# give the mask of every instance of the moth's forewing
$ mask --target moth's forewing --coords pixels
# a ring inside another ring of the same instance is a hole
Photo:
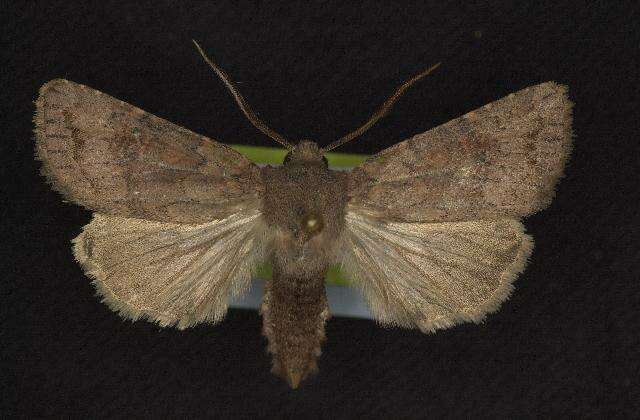
[[[222,218],[249,207],[258,208],[262,186],[259,168],[240,154],[224,145],[180,127],[96,90],[59,78],[44,85],[36,102],[36,138],[37,157],[42,161],[43,171],[50,183],[69,200],[101,213],[159,221],[183,223],[200,223]]]
[[[571,103],[567,97],[566,87],[550,82],[524,89],[382,151],[353,170],[349,190],[351,198],[350,205],[359,207],[384,218],[408,221],[452,221],[506,217],[516,218],[532,214],[548,205],[571,149]]]

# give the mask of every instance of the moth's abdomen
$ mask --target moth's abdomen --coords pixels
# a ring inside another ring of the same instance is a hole
[[[269,341],[268,350],[272,355],[273,359],[272,373],[286,380],[292,388],[297,388],[300,382],[317,371],[317,359],[321,353],[321,345],[325,338],[324,325],[329,316],[328,308],[325,295],[324,274],[312,279],[297,279],[280,276],[279,270],[275,269],[273,279],[267,283],[261,311],[263,318],[263,333]]]

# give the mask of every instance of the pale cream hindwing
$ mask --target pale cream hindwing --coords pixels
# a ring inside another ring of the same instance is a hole
[[[146,318],[163,326],[174,325],[183,328],[202,322],[216,323],[224,317],[230,297],[234,297],[247,290],[250,285],[253,268],[263,259],[264,227],[260,211],[250,210],[236,213],[224,219],[197,225],[187,225],[126,218],[95,213],[93,219],[74,240],[74,254],[94,283],[103,300],[123,317],[131,319]]]
[[[525,266],[533,246],[531,237],[525,234],[521,222],[514,219],[427,223],[403,223],[386,221],[369,217],[364,212],[352,207],[347,213],[345,233],[341,254],[343,267],[363,293],[374,316],[380,323],[409,327],[417,327],[424,332],[430,332],[466,321],[480,322],[487,314],[496,310],[512,291],[512,283]]]

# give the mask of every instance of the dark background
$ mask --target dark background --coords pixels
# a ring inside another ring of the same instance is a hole
[[[0,409],[4,416],[175,417],[292,417],[305,414],[312,418],[626,417],[638,409],[638,260],[638,92],[639,18],[637,2],[439,2],[393,5],[389,2],[316,2],[300,7],[261,3],[186,3],[177,1],[128,4],[111,2],[63,3],[17,3],[2,10],[3,45],[2,76],[3,111],[2,172],[2,265]],[[551,207],[524,222],[537,243],[532,259],[510,299],[482,325],[463,325],[432,335],[402,329],[383,329],[366,320],[331,319],[318,374],[295,391],[269,373],[270,363],[257,312],[231,310],[223,324],[178,331],[143,322],[124,322],[94,297],[94,290],[71,254],[70,241],[90,219],[90,212],[61,200],[38,176],[39,164],[33,160],[32,118],[37,87],[58,76],[91,86],[200,133],[225,142],[271,146],[272,142],[247,123],[227,92],[191,46],[194,37],[237,82],[243,94],[266,122],[289,138],[311,137],[324,145],[360,125],[399,84],[436,61],[444,63],[438,71],[409,91],[382,122],[340,151],[372,153],[524,87],[551,79],[568,85],[575,105],[575,149]]]

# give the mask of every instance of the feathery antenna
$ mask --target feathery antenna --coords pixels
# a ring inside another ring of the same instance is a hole
[[[410,79],[398,88],[382,105],[370,118],[367,122],[358,128],[327,146],[321,149],[322,153],[325,153],[338,147],[352,140],[361,135],[365,132],[387,113],[394,104],[408,88],[432,72],[439,67],[441,63],[437,63],[429,68]]]
[[[258,118],[233,83],[227,74],[212,61],[205,53],[196,40],[192,40],[196,48],[206,62],[223,82],[234,98],[236,102],[246,117],[257,129],[288,149],[293,150],[294,146],[282,136],[270,128]]]

